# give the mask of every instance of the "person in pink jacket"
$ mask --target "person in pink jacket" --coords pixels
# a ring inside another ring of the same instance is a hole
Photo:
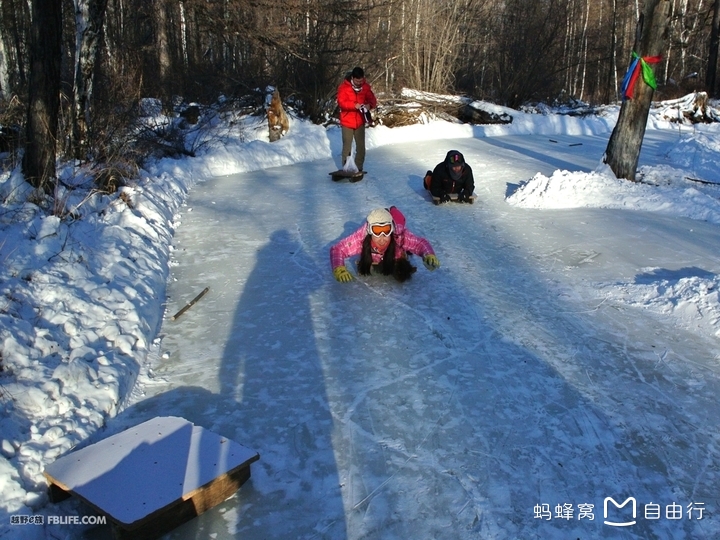
[[[331,267],[336,280],[340,282],[350,282],[353,278],[345,265],[345,259],[353,256],[360,255],[357,267],[359,275],[369,275],[374,272],[379,272],[385,275],[392,275],[401,283],[411,278],[416,269],[407,258],[410,253],[422,257],[424,265],[431,271],[437,269],[440,264],[428,240],[414,234],[405,228],[405,216],[394,206],[388,209],[380,208],[373,210],[368,216],[365,223],[353,233],[339,241],[330,248]]]
[[[366,151],[365,142],[365,130],[366,118],[370,117],[369,111],[377,107],[377,101],[369,83],[365,80],[364,70],[356,66],[352,71],[343,81],[338,88],[337,95],[337,101],[340,112],[339,117],[342,134],[342,164],[344,165],[351,153],[353,139],[356,146],[355,163],[359,171],[363,171]]]

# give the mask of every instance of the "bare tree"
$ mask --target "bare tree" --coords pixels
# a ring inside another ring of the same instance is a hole
[[[653,86],[641,82],[636,86],[634,96],[624,101],[621,107],[617,123],[609,140],[604,159],[618,178],[624,178],[635,181],[636,170],[654,90]],[[660,56],[664,51],[668,37],[671,9],[671,0],[648,0],[638,22],[634,50],[638,56]]]
[[[26,131],[26,144],[22,167],[25,177],[35,188],[48,190],[52,179],[56,176],[55,160],[60,96],[61,49],[62,33],[62,11],[61,2],[54,0],[32,0],[29,57],[29,89]]]
[[[327,120],[328,109],[343,74],[355,65],[363,66],[375,88],[387,96],[403,86],[442,92],[462,92],[515,107],[529,100],[552,100],[562,95],[603,102],[615,100],[622,61],[634,50],[635,28],[641,4],[639,0],[369,0],[356,2],[339,0],[53,0],[65,6],[64,28],[72,28],[72,6],[78,13],[75,37],[70,31],[63,43],[64,84],[74,86],[70,122],[58,124],[61,140],[70,142],[72,156],[86,159],[102,137],[111,138],[111,133],[101,125],[121,101],[129,112],[139,97],[179,95],[191,100],[215,99],[218,95],[254,94],[260,107],[263,87],[274,86],[317,121]],[[671,24],[671,51],[658,71],[659,81],[695,72],[703,73],[709,86],[717,86],[717,22],[709,24],[718,7],[712,0],[667,0],[679,9]],[[24,88],[34,90],[33,100],[49,87],[40,81],[28,85],[31,0],[1,0],[0,5],[0,90],[6,97],[10,91],[25,102]],[[641,86],[634,102],[645,100]],[[41,129],[29,123],[28,133]],[[56,128],[46,121],[47,133]],[[674,88],[679,93],[690,84]],[[662,92],[673,90],[666,84]]]
[[[459,1],[415,0],[412,5],[411,17],[405,30],[408,37],[405,44],[408,63],[408,84],[414,88],[427,91],[444,92],[453,86],[453,74],[462,39],[459,29],[465,2]]]
[[[6,98],[26,84],[27,57],[27,36],[30,15],[28,2],[13,0],[1,0],[0,5],[0,40],[3,51],[2,60],[2,90]]]
[[[93,90],[95,65],[97,61],[107,0],[75,0],[76,32],[76,52],[72,117],[72,146],[75,159],[87,159],[88,142],[88,131],[91,120],[90,115],[91,101]]]
[[[158,76],[163,84],[170,74],[171,64],[171,58],[168,31],[168,19],[167,12],[168,6],[166,0],[154,0],[155,12],[155,42],[157,54],[157,64],[159,68]]]
[[[611,56],[611,60],[608,71],[608,76],[607,87],[614,90],[608,95],[615,96],[618,87],[617,70],[617,56],[618,34],[618,13],[617,0],[612,0],[612,4],[611,29],[612,27],[610,54]]]
[[[639,1],[593,0],[367,0],[351,3],[346,0],[177,0],[108,0],[110,15],[106,26],[108,55],[124,61],[125,71],[132,73],[141,65],[143,94],[167,96],[175,93],[196,99],[224,92],[247,92],[270,85],[280,88],[283,95],[300,97],[309,108],[331,96],[344,72],[354,65],[364,65],[374,85],[385,83],[382,90],[389,92],[404,86],[437,91],[464,91],[515,106],[525,100],[554,98],[563,90],[573,97],[606,102],[616,96],[618,71],[617,58],[627,58],[632,48]],[[673,0],[684,7],[684,17],[674,22],[688,50],[683,59],[692,69],[699,71],[697,58],[705,58],[710,25],[698,24],[708,0]],[[683,57],[673,56],[668,69],[678,69]],[[163,80],[160,73],[173,73]]]
[[[5,98],[10,95],[10,85],[8,56],[5,45],[4,34],[2,27],[0,25],[0,100]]]
[[[566,25],[566,16],[567,3],[556,0],[528,4],[519,0],[508,0],[499,22],[501,27],[494,29],[496,50],[493,55],[493,70],[498,94],[503,102],[514,108],[531,98],[537,97],[538,92],[557,93],[562,89],[561,72],[569,67],[563,55],[563,29]]]
[[[717,94],[716,78],[718,59],[718,52],[720,44],[720,0],[715,0],[713,7],[713,13],[711,27],[711,32],[709,44],[709,50],[707,66],[706,81],[707,90],[714,98]]]

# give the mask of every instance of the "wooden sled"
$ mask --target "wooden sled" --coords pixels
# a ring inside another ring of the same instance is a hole
[[[59,458],[45,469],[44,474],[49,484],[49,494],[52,502],[58,502],[72,495],[82,500],[110,522],[114,538],[140,540],[157,538],[220,503],[235,493],[250,476],[250,464],[260,458],[257,453],[237,443],[177,417],[158,417]]]
[[[431,195],[433,202],[436,206],[440,204],[440,198]],[[450,193],[451,201],[449,202],[457,202],[458,194],[454,193],[452,193],[451,195]],[[472,194],[469,199],[470,199],[470,204],[474,204],[475,198],[476,200],[476,195]]]
[[[362,180],[366,171],[361,171],[353,173],[342,170],[338,170],[333,172],[329,173],[333,181],[339,181],[347,178],[350,182],[356,182]]]

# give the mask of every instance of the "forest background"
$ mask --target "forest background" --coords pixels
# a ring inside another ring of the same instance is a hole
[[[614,102],[632,54],[643,4],[640,0],[23,0],[1,0],[0,9],[0,153],[25,148],[23,172],[32,184],[50,194],[56,180],[53,165],[55,156],[91,164],[100,187],[110,190],[127,178],[158,145],[139,147],[135,120],[142,97],[160,98],[167,111],[190,104],[216,102],[220,96],[233,106],[262,107],[266,87],[276,87],[294,112],[320,122],[332,121],[337,84],[352,66],[363,66],[380,100],[391,100],[404,87],[439,93],[463,94],[514,108],[532,101],[555,103],[572,99],[595,104]],[[659,85],[656,99],[668,99],[701,89],[717,97],[718,31],[719,0],[666,0],[672,7],[666,54],[654,68]],[[164,151],[187,151],[172,142],[173,133],[162,133]]]

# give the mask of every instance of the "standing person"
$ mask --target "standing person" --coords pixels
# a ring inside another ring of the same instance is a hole
[[[342,133],[342,164],[344,165],[351,153],[353,139],[356,147],[355,163],[359,171],[363,172],[366,151],[365,142],[365,133],[366,113],[369,118],[369,110],[377,108],[377,101],[369,83],[365,80],[364,70],[359,67],[355,67],[350,74],[343,81],[338,88],[337,95],[337,100],[340,111],[340,121]]]
[[[388,209],[382,208],[375,209],[368,215],[365,223],[353,233],[339,241],[330,248],[331,265],[334,277],[340,282],[348,282],[353,279],[345,264],[345,259],[353,256],[360,255],[357,268],[360,275],[371,275],[372,271],[394,276],[398,281],[403,282],[410,278],[416,269],[407,258],[410,253],[421,257],[425,266],[431,271],[441,266],[428,240],[414,234],[405,228],[405,219],[402,213],[394,206]]]
[[[474,190],[474,179],[471,167],[466,163],[463,154],[456,150],[450,150],[447,154],[445,160],[438,164],[432,172],[428,171],[427,175],[432,175],[428,187],[427,183],[425,188],[429,189],[433,197],[438,197],[441,204],[451,201],[451,194],[457,194],[457,202],[472,203],[471,197]]]

